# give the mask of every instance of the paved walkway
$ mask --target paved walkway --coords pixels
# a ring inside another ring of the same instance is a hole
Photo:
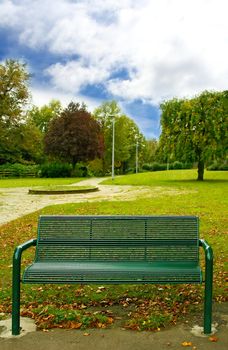
[[[93,329],[85,331],[75,330],[62,330],[58,329],[47,332],[43,332],[39,331],[30,333],[20,338],[8,339],[0,338],[0,350],[60,350],[147,350],[167,350],[171,349],[180,350],[185,348],[193,350],[228,350],[228,326],[222,325],[214,337],[215,342],[211,341],[208,336],[204,337],[197,337],[190,333],[190,328],[186,325],[180,325],[158,332],[143,332],[129,331],[120,329],[102,330]],[[184,345],[187,341],[188,346]]]
[[[86,185],[99,186],[99,192],[94,192],[82,194],[44,195],[34,195],[28,194],[29,187],[9,188],[1,188],[0,191],[1,194],[0,199],[0,225],[8,222],[22,216],[43,208],[45,206],[58,204],[69,203],[92,202],[97,201],[132,200],[138,198],[145,198],[154,197],[162,195],[180,195],[184,192],[176,191],[175,189],[169,188],[156,187],[152,189],[148,186],[111,186],[99,184],[106,178],[91,178],[72,185],[82,186]]]

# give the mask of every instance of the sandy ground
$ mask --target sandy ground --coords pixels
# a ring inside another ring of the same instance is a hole
[[[154,197],[162,195],[180,195],[184,192],[176,191],[171,188],[154,187],[152,191],[151,187],[141,186],[114,186],[102,185],[100,184],[105,178],[92,178],[74,184],[78,186],[91,185],[99,187],[99,191],[85,194],[51,195],[34,195],[28,194],[29,187],[9,188],[0,188],[0,225],[40,209],[46,206],[51,205],[67,203],[72,203],[89,202],[107,200],[113,201],[114,200],[132,200],[138,198],[145,198]]]

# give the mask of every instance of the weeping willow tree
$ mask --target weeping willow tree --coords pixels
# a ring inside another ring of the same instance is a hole
[[[159,143],[160,151],[167,156],[169,155],[177,160],[188,162],[197,162],[198,166],[198,180],[202,181],[204,177],[204,172],[205,164],[215,158],[225,158],[227,153],[228,133],[227,135],[228,125],[228,91],[218,92],[211,92],[206,91],[191,99],[173,99],[162,103],[160,107],[162,112],[161,117],[161,123],[162,131]]]

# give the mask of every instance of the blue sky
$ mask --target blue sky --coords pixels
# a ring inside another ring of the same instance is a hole
[[[59,99],[64,106],[72,100],[77,102],[84,101],[91,112],[105,100],[117,100],[123,112],[135,120],[140,129],[147,138],[158,137],[160,130],[160,116],[159,105],[163,100],[175,97],[190,97],[204,90],[227,90],[228,74],[228,0],[70,0],[0,0],[0,61],[10,58],[26,61],[32,76],[30,89],[32,93],[33,103],[40,106],[55,98]]]

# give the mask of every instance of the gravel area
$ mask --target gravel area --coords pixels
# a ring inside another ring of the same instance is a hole
[[[71,203],[90,202],[107,200],[111,201],[118,200],[133,200],[137,198],[144,198],[155,197],[163,195],[182,195],[184,192],[177,191],[171,188],[166,188],[158,187],[152,188],[148,186],[117,186],[103,185],[99,184],[106,178],[91,178],[72,185],[83,186],[87,185],[98,186],[99,190],[98,192],[72,194],[50,195],[36,195],[28,194],[29,187],[9,188],[0,188],[0,225],[40,209],[46,206],[51,205],[67,203]]]

